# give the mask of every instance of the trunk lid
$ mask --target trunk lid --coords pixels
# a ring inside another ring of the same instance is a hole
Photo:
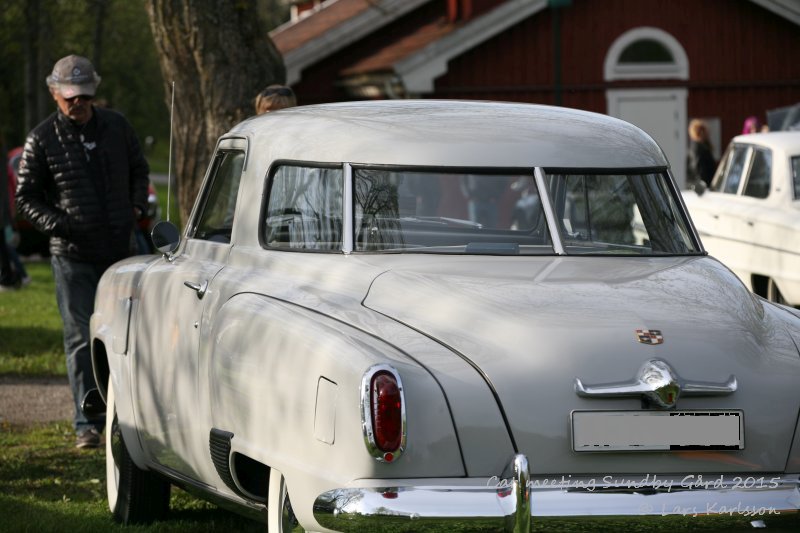
[[[425,260],[383,273],[375,280],[364,302],[365,306],[405,324],[441,342],[475,366],[496,393],[518,452],[527,454],[534,474],[675,473],[679,472],[784,471],[797,419],[800,400],[796,392],[800,376],[800,357],[782,322],[752,296],[731,272],[712,258],[591,258],[581,257],[485,258],[465,257],[446,262]],[[650,410],[639,397],[604,399],[580,397],[575,392],[576,377],[589,386],[632,381],[644,363],[653,359],[665,361],[686,381],[724,383],[733,375],[739,384],[736,392],[725,396],[679,397],[677,410],[720,409],[744,411],[744,449],[735,451],[577,452],[572,451],[570,413],[574,410]],[[636,329],[660,330],[664,343],[655,345],[638,343]]]

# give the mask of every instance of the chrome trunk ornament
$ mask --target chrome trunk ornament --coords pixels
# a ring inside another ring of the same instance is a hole
[[[731,375],[725,383],[718,383],[683,380],[667,362],[660,359],[651,359],[643,364],[633,381],[594,385],[584,385],[580,378],[575,378],[575,390],[580,397],[597,398],[642,397],[647,403],[662,409],[670,409],[675,408],[679,396],[698,396],[727,395],[736,391],[738,385],[735,376]]]

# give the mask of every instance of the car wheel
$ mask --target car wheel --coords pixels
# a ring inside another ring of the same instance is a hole
[[[293,512],[285,480],[281,473],[273,468],[270,473],[268,500],[268,533],[298,533],[306,531],[299,524]]]
[[[170,494],[170,484],[148,471],[139,469],[132,460],[127,449],[120,429],[115,406],[115,392],[110,378],[107,395],[106,428],[106,472],[107,492],[109,507],[115,520],[124,524],[145,524],[162,518],[168,510]]]
[[[786,301],[783,296],[774,280],[770,278],[768,282],[767,293],[767,299],[773,302],[781,304],[786,304]]]

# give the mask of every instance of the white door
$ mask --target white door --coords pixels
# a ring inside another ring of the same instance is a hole
[[[686,109],[687,89],[678,88],[670,89],[623,89],[607,91],[608,114],[636,125],[652,136],[663,150],[670,164],[672,172],[680,188],[685,188],[686,178],[687,133],[684,126],[687,122]]]

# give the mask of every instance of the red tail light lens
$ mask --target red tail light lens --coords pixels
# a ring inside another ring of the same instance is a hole
[[[375,443],[378,449],[384,452],[395,452],[400,448],[403,430],[402,423],[402,399],[400,389],[394,376],[388,372],[382,371],[376,373],[372,378],[370,384],[370,404]]]

